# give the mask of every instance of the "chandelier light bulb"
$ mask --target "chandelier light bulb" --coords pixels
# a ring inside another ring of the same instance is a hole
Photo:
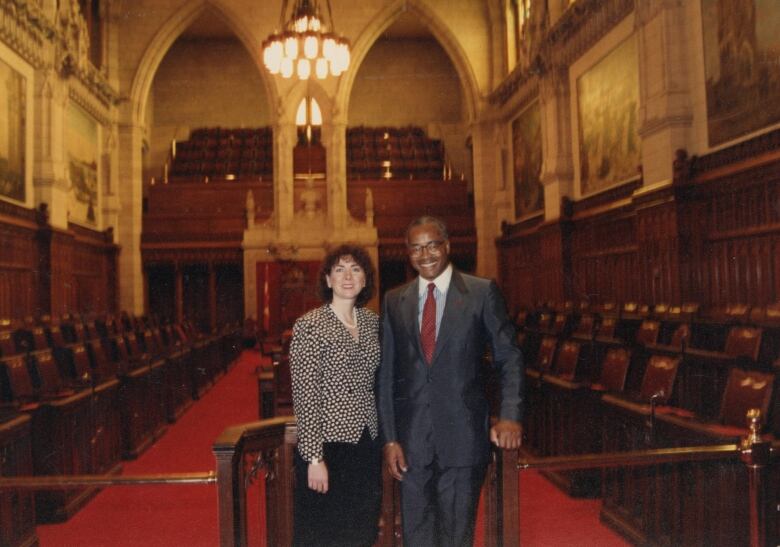
[[[296,36],[292,35],[285,38],[284,43],[284,48],[285,56],[290,58],[294,60],[298,57],[298,40]]]
[[[283,78],[290,78],[293,73],[293,60],[288,57],[284,57],[281,62],[280,68],[280,72]]]
[[[263,52],[263,59],[265,65],[271,74],[277,74],[280,72],[283,55],[283,47],[281,42],[277,38],[273,38],[275,39],[266,45]]]
[[[302,58],[297,61],[297,74],[300,80],[305,80],[309,79],[311,72],[311,63],[308,59]]]
[[[322,45],[323,52],[323,56],[329,60],[333,59],[336,47],[336,43],[335,39],[331,36],[326,36],[323,41],[323,47]]]
[[[319,45],[319,41],[315,33],[308,33],[305,37],[303,43],[303,48],[304,54],[307,59],[315,59],[318,55]]]
[[[316,60],[315,69],[315,74],[318,79],[323,79],[327,77],[329,71],[328,68],[328,62],[325,58],[321,57]]]
[[[298,33],[302,33],[308,30],[308,16],[302,16],[297,19],[294,23],[294,30]]]

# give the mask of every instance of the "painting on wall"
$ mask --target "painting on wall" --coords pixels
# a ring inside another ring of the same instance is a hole
[[[780,4],[775,0],[702,0],[702,8],[709,146],[713,146],[771,125],[780,122]]]
[[[577,97],[579,120],[579,158],[581,195],[591,194],[637,177],[641,159],[641,153],[638,129],[639,86],[636,37],[632,36],[623,42],[577,79]]]
[[[540,211],[544,206],[544,193],[540,178],[541,177],[542,155],[540,112],[539,103],[535,102],[521,113],[512,123],[512,141],[514,188],[515,192],[515,211],[518,218]]]
[[[68,108],[67,113],[69,171],[70,183],[69,210],[69,221],[97,225],[96,211],[98,206],[98,172],[97,163],[99,151],[98,130],[98,123],[80,108],[71,104]]]
[[[21,201],[26,200],[26,98],[26,78],[0,59],[0,196],[11,199]]]

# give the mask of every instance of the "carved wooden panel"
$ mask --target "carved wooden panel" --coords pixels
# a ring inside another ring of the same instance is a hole
[[[636,236],[638,247],[641,251],[638,255],[638,277],[639,291],[635,298],[640,301],[650,304],[665,302],[680,302],[679,244],[677,217],[677,208],[672,200],[668,199],[637,210],[636,228],[637,232]]]
[[[743,171],[727,170],[722,178],[709,173],[699,175],[703,181],[691,180],[683,189],[689,204],[683,211],[686,216],[684,235],[689,243],[690,263],[688,267],[689,283],[689,299],[698,301],[707,306],[719,306],[735,303],[762,305],[780,300],[780,262],[777,255],[780,235],[780,162],[773,162],[757,168],[749,166]]]
[[[626,214],[616,215],[611,214],[574,221],[571,238],[572,287],[571,296],[574,300],[594,302],[635,300],[638,292],[638,262],[635,225],[635,216]]]
[[[34,314],[37,301],[37,280],[34,273],[37,269],[37,260],[34,225],[19,225],[11,219],[0,218],[0,270],[0,317],[13,318],[19,318]]]

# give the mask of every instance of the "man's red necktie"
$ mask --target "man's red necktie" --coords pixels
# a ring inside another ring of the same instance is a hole
[[[435,283],[429,283],[427,287],[427,295],[423,309],[421,329],[421,344],[427,364],[431,364],[434,352],[436,339],[436,303],[434,295]]]

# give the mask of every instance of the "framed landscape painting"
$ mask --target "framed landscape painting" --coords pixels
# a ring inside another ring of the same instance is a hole
[[[26,136],[27,82],[25,77],[0,59],[0,196],[11,199],[24,202],[26,198]]]
[[[760,129],[780,122],[780,2],[773,0],[702,0],[702,8],[707,107],[708,137],[709,145],[714,146]]]
[[[580,193],[584,195],[592,194],[638,177],[641,155],[638,126],[639,86],[636,36],[630,36],[577,79],[576,89],[578,105]]]
[[[516,217],[520,218],[536,212],[542,210],[544,206],[544,194],[540,178],[541,174],[542,156],[540,110],[538,101],[525,109],[512,123],[512,146]]]
[[[70,105],[67,111],[68,127],[68,137],[69,173],[71,188],[69,203],[69,219],[74,222],[85,223],[93,225],[97,224],[98,188],[98,170],[97,166],[99,141],[98,140],[98,123],[78,106]]]

